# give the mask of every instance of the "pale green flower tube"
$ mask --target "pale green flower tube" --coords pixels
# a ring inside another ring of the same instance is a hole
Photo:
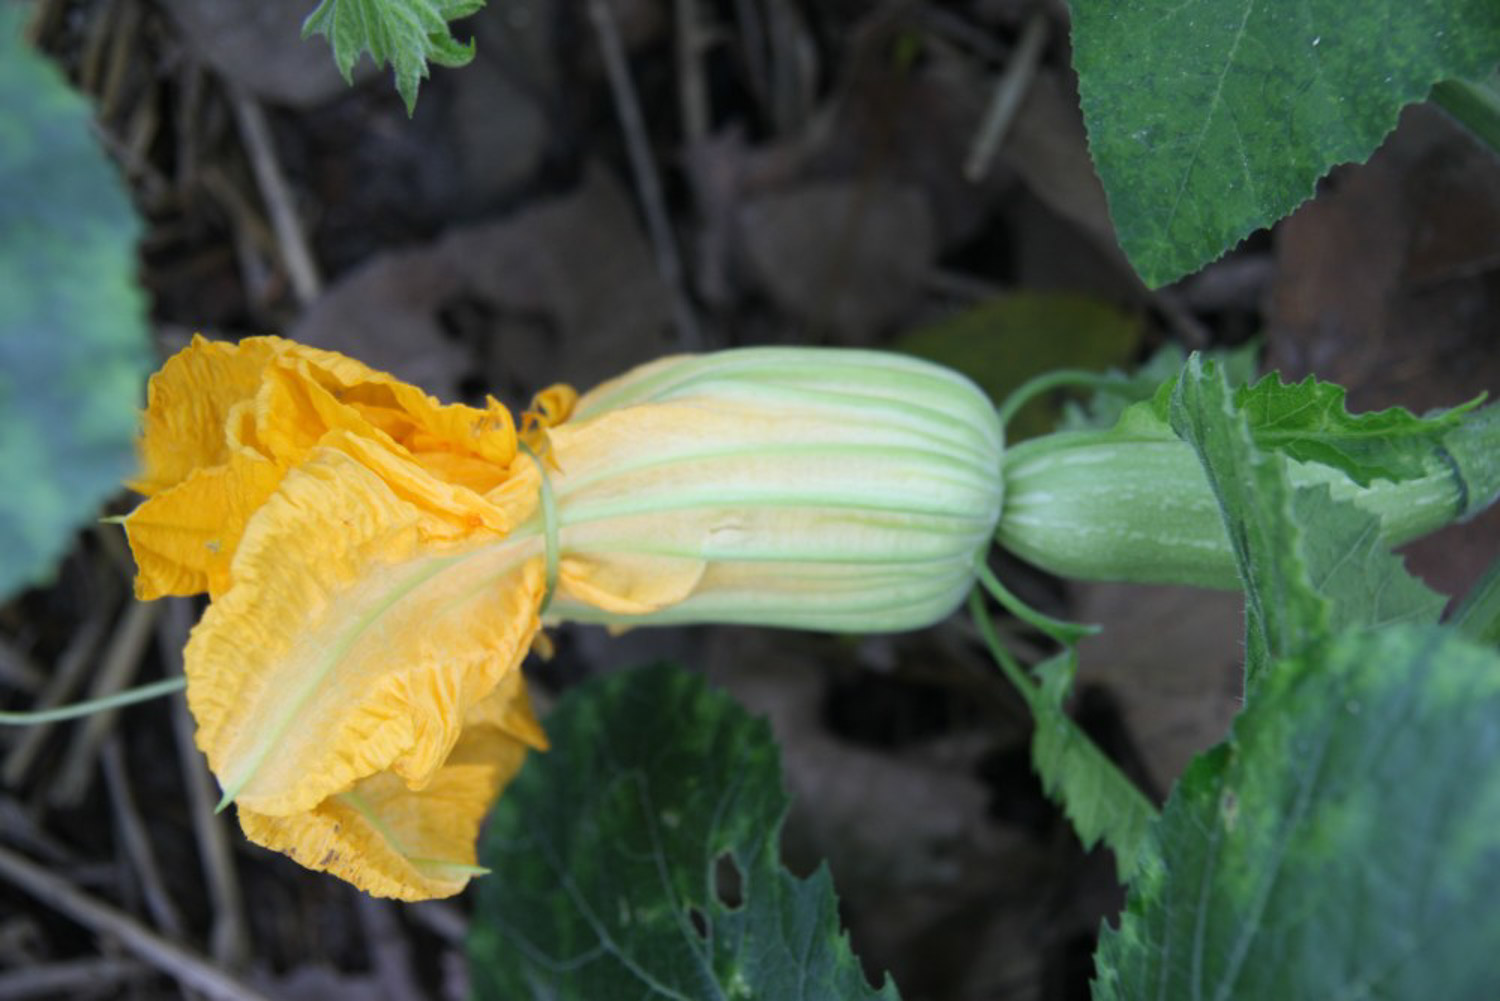
[[[891,631],[921,627],[945,617],[961,602],[974,583],[974,563],[991,543],[1002,503],[1002,431],[989,398],[962,375],[917,359],[878,352],[797,348],[756,348],[662,359],[602,385],[579,400],[572,418],[548,433],[560,576],[548,617],[620,625],[702,622],[732,622],[838,631]]]

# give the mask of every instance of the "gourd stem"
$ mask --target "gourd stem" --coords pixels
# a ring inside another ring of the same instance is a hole
[[[124,690],[108,696],[44,710],[15,712],[0,712],[0,725],[31,725],[66,720],[95,714],[145,701],[182,690],[187,686],[184,678],[171,678],[134,688]]]
[[[1033,378],[1014,390],[997,409],[997,415],[1002,427],[1006,427],[1022,407],[1041,394],[1066,386],[1084,386],[1098,390],[1107,390],[1122,382],[1119,377],[1084,370],[1070,369],[1061,369],[1048,372]]]
[[[545,589],[543,599],[539,607],[539,614],[546,613],[551,604],[558,582],[560,567],[560,535],[557,502],[545,461],[526,442],[519,442],[519,447],[535,464],[539,474],[540,506],[543,519],[545,550]]]
[[[1500,643],[1500,560],[1496,560],[1451,617],[1449,624],[1457,628],[1460,633],[1477,642],[1492,645]]]
[[[991,655],[1004,674],[1035,713],[1037,700],[1040,696],[1039,686],[1005,647],[994,627],[980,589],[976,588],[970,592],[969,609],[976,626]]]
[[[1473,136],[1495,151],[1500,153],[1500,84],[1493,76],[1487,80],[1474,82],[1461,80],[1440,81],[1432,87],[1430,100],[1467,128]]]
[[[987,566],[981,556],[976,562],[975,569],[979,581],[987,592],[1005,609],[1064,646],[1071,646],[1084,637],[1098,633],[1102,627],[1094,624],[1075,623],[1055,618],[1032,608],[1006,588]]]

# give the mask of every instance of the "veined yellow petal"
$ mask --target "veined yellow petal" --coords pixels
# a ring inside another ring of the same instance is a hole
[[[427,465],[408,453],[395,451],[375,440],[342,432],[332,432],[321,441],[322,445],[344,452],[381,477],[398,496],[447,522],[429,525],[429,538],[449,538],[456,533],[465,534],[481,527],[500,534],[507,533],[530,514],[537,504],[536,496],[509,490],[492,499],[434,473]]]
[[[445,483],[463,488],[481,496],[503,484],[509,475],[508,467],[500,467],[488,461],[475,456],[451,452],[427,451],[413,454],[413,461],[433,477]]]
[[[540,540],[519,534],[509,540],[481,530],[461,541],[433,545],[443,526],[426,511],[397,495],[383,478],[341,451],[319,447],[289,474],[248,525],[231,567],[233,584],[206,612],[186,647],[189,703],[199,727],[197,739],[227,794],[247,810],[275,816],[300,813],[378,773],[390,770],[415,789],[430,781],[455,744],[466,712],[518,667],[538,626],[537,611],[545,584]]]
[[[418,388],[336,353],[303,348],[295,357],[299,373],[327,388],[340,403],[350,404],[367,411],[385,410],[384,414],[371,419],[401,445],[414,453],[430,450],[462,451],[503,467],[515,459],[515,425],[508,411],[491,397],[483,410],[460,404],[442,404]]]
[[[628,616],[648,614],[682,601],[694,592],[708,567],[702,559],[636,553],[565,557],[560,562],[558,597],[562,600],[575,600],[609,613]]]
[[[395,444],[361,412],[340,402],[329,389],[313,379],[306,361],[294,358],[283,363],[266,366],[255,402],[255,441],[266,454],[286,465],[300,461],[331,431],[340,430],[377,439],[390,449]]]
[[[141,601],[169,595],[189,595],[207,591],[214,597],[224,592],[230,584],[230,565],[247,521],[274,492],[284,473],[277,465],[243,449],[232,454],[224,464],[195,470],[179,483],[147,499],[124,519],[124,528],[138,567],[134,590]]]
[[[515,461],[516,431],[508,410],[492,399],[484,410],[459,404],[445,405],[414,387],[347,357],[274,337],[251,337],[236,343],[211,341],[196,335],[189,347],[173,356],[151,380],[143,426],[142,455],[144,473],[133,486],[148,496],[180,481],[195,469],[224,463],[233,443],[251,444],[283,463],[296,461],[329,430],[341,428],[358,434],[376,431],[412,453],[445,452],[474,457],[502,469]],[[245,435],[240,428],[226,428],[227,419],[236,405],[257,398],[255,435]],[[269,384],[277,391],[265,396]]]
[[[408,439],[403,442],[414,453],[433,451],[454,451],[475,456],[498,466],[509,465],[516,457],[516,431],[510,412],[491,396],[483,410],[460,404],[444,405],[412,386],[397,382],[391,384],[390,390],[402,410],[411,416],[415,426]]]
[[[250,338],[238,344],[210,341],[196,334],[188,348],[171,357],[149,381],[147,410],[144,414],[141,445],[142,474],[129,486],[149,497],[187,479],[194,471],[227,462],[231,447],[225,435],[226,418],[236,403],[255,397],[266,365],[290,343],[276,338]]]
[[[462,890],[471,876],[477,874],[475,850],[479,826],[495,797],[521,766],[528,745],[541,738],[517,672],[516,683],[477,704],[466,719],[463,733],[445,762],[422,790],[414,792],[396,775],[387,772],[362,780],[353,788],[304,813],[274,818],[240,806],[240,823],[249,840],[281,852],[309,868],[330,872],[375,895],[413,900],[450,896]],[[513,731],[519,727],[529,736],[520,739]]]
[[[556,383],[535,394],[527,415],[531,417],[535,423],[548,428],[557,426],[570,418],[578,402],[579,394],[572,386],[562,383]]]
[[[548,437],[549,430],[561,424],[573,414],[579,398],[577,392],[570,385],[557,383],[536,394],[530,407],[523,416],[523,428],[521,436],[534,453],[549,463],[553,464]]]
[[[481,525],[497,532],[507,532],[515,520],[463,483],[446,478],[451,470],[440,463],[428,464],[394,439],[373,419],[389,417],[393,413],[345,404],[336,398],[334,391],[314,380],[317,370],[300,357],[291,355],[267,367],[254,406],[254,427],[249,436],[260,450],[285,467],[301,461],[317,446],[332,446],[350,454],[386,479],[402,496],[455,521],[454,532],[460,534]],[[467,464],[463,476],[488,490],[504,480],[507,469],[477,457],[456,453],[442,453]],[[401,416],[383,422],[410,436],[409,418]],[[513,447],[512,435],[505,440]]]
[[[525,678],[521,672],[517,671],[506,675],[491,694],[471,708],[464,722],[465,729],[480,726],[491,727],[536,750],[545,751],[548,747],[548,739],[533,711],[527,692]]]

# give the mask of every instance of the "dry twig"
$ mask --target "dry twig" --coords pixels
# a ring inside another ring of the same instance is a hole
[[[116,693],[129,686],[139,666],[160,608],[156,602],[131,602],[117,625],[97,676],[89,691],[89,699],[102,698]],[[107,710],[88,717],[75,732],[48,797],[50,804],[60,807],[75,807],[86,796],[100,745],[111,730],[118,715],[118,710]]]
[[[32,662],[28,656],[7,638],[0,637],[0,683],[28,694],[34,694],[44,686],[44,676],[40,668]]]
[[[972,184],[983,179],[1034,77],[1048,33],[1048,19],[1044,11],[1038,10],[1028,19],[1015,52],[998,81],[988,109],[964,165],[964,176]]]
[[[78,61],[77,78],[79,88],[86,93],[97,94],[104,69],[104,61],[106,49],[121,0],[106,0],[97,9],[98,13],[86,23],[82,49]]]
[[[66,0],[38,0],[33,5],[29,20],[24,24],[22,34],[26,41],[33,46],[39,46],[42,40],[47,36],[66,4]]]
[[[150,965],[176,979],[183,985],[224,1001],[267,1001],[265,996],[245,985],[206,960],[147,929],[132,917],[78,889],[70,883],[26,858],[0,846],[0,876],[65,915],[99,934],[111,937]]]
[[[105,988],[118,988],[129,982],[141,979],[154,973],[150,968],[134,960],[118,958],[102,957],[22,968],[0,973],[0,1001],[19,1001],[35,998],[75,997],[90,992],[97,993]]]
[[[360,892],[357,896],[358,909],[375,973],[387,1001],[419,1001],[424,996],[414,973],[410,944],[396,916],[394,905]]]
[[[675,0],[675,23],[677,71],[684,143],[691,148],[702,142],[708,133],[709,117],[707,94],[702,65],[702,38],[697,19],[697,0]]]
[[[460,910],[450,903],[443,901],[428,901],[409,905],[405,909],[405,914],[434,934],[450,944],[460,946],[466,941],[468,933],[468,920]]]
[[[209,941],[211,953],[219,963],[230,969],[238,969],[248,960],[250,949],[242,896],[223,817],[214,813],[217,797],[213,780],[193,740],[193,723],[184,700],[177,700],[173,708],[173,723],[181,770],[189,796],[189,807],[214,917]],[[166,609],[157,635],[168,675],[182,675],[181,653],[192,624],[192,607],[188,598],[165,599]]]
[[[982,59],[994,64],[1003,62],[1006,50],[988,31],[971,23],[961,15],[940,7],[933,3],[923,3],[917,13],[922,24],[932,32],[967,50]]]
[[[273,256],[275,252],[275,237],[249,200],[218,166],[210,165],[199,170],[197,178],[204,191],[217,200],[228,214],[233,225],[232,236],[236,260],[246,295],[253,303],[264,303],[270,282],[270,272],[261,255]]]
[[[138,38],[141,22],[141,11],[135,3],[127,2],[122,5],[117,23],[109,34],[109,44],[101,79],[97,115],[98,120],[107,121],[112,117],[122,96],[127,75],[138,48]]]
[[[703,346],[703,339],[686,292],[684,269],[667,214],[663,192],[654,156],[650,147],[637,95],[630,75],[624,48],[613,12],[607,0],[589,0],[588,11],[597,36],[616,113],[624,134],[634,182],[645,216],[659,271],[670,296],[680,348],[695,351]]]
[[[199,115],[204,89],[204,72],[200,64],[193,60],[184,60],[177,83],[178,99],[174,115],[176,144],[174,158],[174,181],[180,193],[190,189],[196,177],[200,155],[200,129]]]
[[[69,848],[54,837],[38,823],[36,816],[25,805],[11,797],[0,795],[0,834],[6,842],[46,861],[54,866],[75,868],[79,861]]]
[[[63,703],[72,696],[83,679],[85,669],[92,662],[93,654],[111,620],[113,601],[99,601],[76,631],[62,652],[51,680],[32,708],[38,710],[50,709]],[[0,775],[7,786],[15,787],[21,784],[51,733],[53,724],[39,724],[25,730],[7,755]]]
[[[118,735],[113,735],[104,744],[102,757],[105,777],[120,828],[121,840],[133,872],[139,881],[147,909],[158,928],[174,939],[183,938],[184,927],[181,917],[167,890],[131,790]]]
[[[301,306],[309,305],[319,294],[321,282],[314,259],[293,202],[292,194],[277,157],[268,122],[260,105],[238,86],[230,86],[230,101],[259,189],[268,209],[283,263],[287,270],[295,294]]]

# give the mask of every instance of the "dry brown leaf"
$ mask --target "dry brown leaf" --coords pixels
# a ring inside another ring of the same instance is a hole
[[[1276,232],[1276,271],[1268,306],[1269,363],[1293,379],[1311,373],[1349,387],[1350,409],[1367,411],[1400,404],[1419,412],[1500,390],[1500,351],[1496,350],[1494,318],[1500,311],[1500,160],[1442,114],[1424,106],[1405,112],[1399,126],[1367,164],[1339,172],[1328,189],[1279,226]],[[1477,579],[1500,546],[1500,510],[1491,510],[1472,522],[1451,528],[1405,548],[1410,569],[1444,594],[1461,594]]]
[[[447,399],[493,392],[513,404],[524,403],[531,392],[564,378],[585,387],[669,351],[667,300],[627,197],[613,176],[596,165],[575,193],[494,223],[454,229],[434,244],[380,255],[339,282],[312,307],[288,333],[298,341],[347,352]]]
[[[1493,321],[1500,294],[1500,162],[1438,112],[1418,106],[1404,114],[1399,127],[1367,164],[1342,170],[1323,193],[1284,222],[1276,231],[1277,272],[1268,306],[1268,337],[1271,363],[1293,379],[1311,372],[1350,387],[1351,409],[1370,409],[1399,404],[1420,410],[1457,403],[1481,391],[1500,388],[1500,352],[1496,352]]]
[[[1158,790],[1165,793],[1195,755],[1221,741],[1242,704],[1243,600],[1239,593],[1179,587],[1109,584],[1077,585],[1075,619],[1103,625],[1102,633],[1080,643],[1078,685],[1103,684],[1121,705],[1123,717]]]
[[[1078,224],[1107,251],[1120,256],[1105,194],[1088,151],[1087,138],[1071,73],[1066,84],[1058,71],[1043,68],[1033,80],[1001,149],[1001,155],[1011,164],[1031,191],[1054,211]]]
[[[247,3],[218,0],[166,0],[167,8],[191,44],[191,51],[222,75],[260,98],[301,107],[315,105],[346,92],[349,86],[340,75],[328,46],[321,39],[301,41],[301,25],[314,6],[309,0],[257,0]],[[359,77],[368,77],[375,69],[367,58],[354,70]]]
[[[937,251],[926,201],[917,189],[885,182],[814,183],[753,199],[742,207],[739,219],[745,252],[754,278],[778,305],[816,337],[826,331],[847,342],[860,342],[901,319],[912,307]]]

